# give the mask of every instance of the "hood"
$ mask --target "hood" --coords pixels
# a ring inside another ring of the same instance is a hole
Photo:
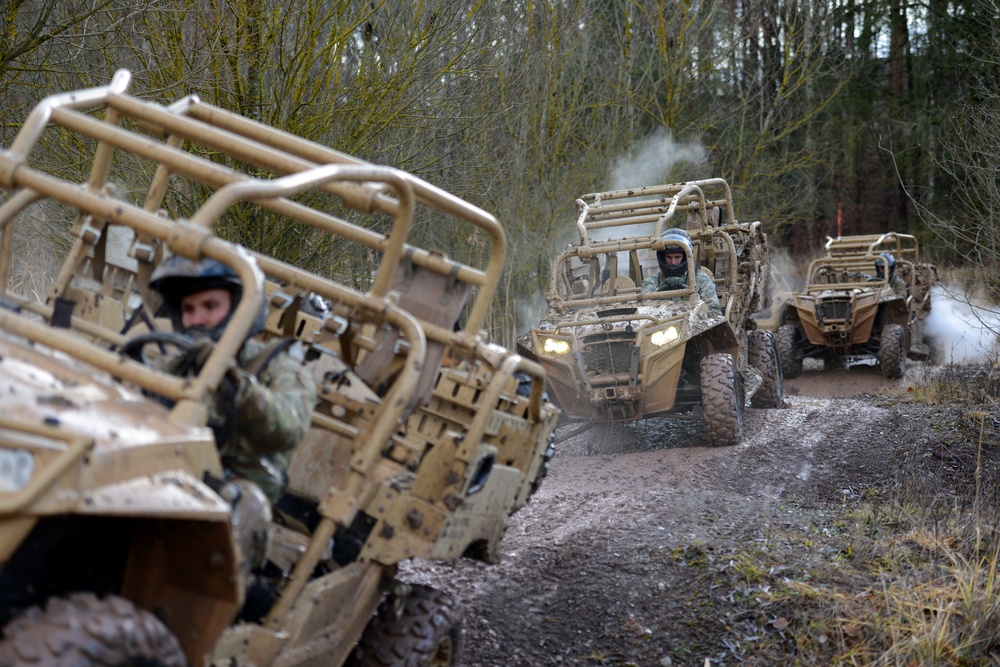
[[[157,402],[116,382],[113,378],[79,360],[39,348],[0,331],[0,505],[22,508],[36,507],[39,511],[85,509],[88,496],[104,486],[159,473],[183,472],[199,480],[207,470],[217,474],[221,470],[210,429],[172,421],[169,412]]]

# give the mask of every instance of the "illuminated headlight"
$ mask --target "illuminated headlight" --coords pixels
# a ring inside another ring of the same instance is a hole
[[[567,354],[570,349],[569,341],[551,338],[547,338],[543,340],[542,348],[544,353],[556,355],[560,355]]]
[[[0,493],[10,493],[19,491],[25,487],[31,479],[34,469],[34,456],[28,451],[17,449],[0,448]]]
[[[678,340],[680,336],[680,332],[676,326],[672,325],[664,329],[654,332],[650,337],[650,342],[657,347],[661,347],[674,342]]]

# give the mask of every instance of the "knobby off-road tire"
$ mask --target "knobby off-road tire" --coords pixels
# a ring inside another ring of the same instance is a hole
[[[713,446],[726,446],[738,444],[742,438],[742,425],[744,402],[743,383],[732,355],[725,353],[716,353],[703,358],[700,365],[702,398],[707,438]]]
[[[528,497],[529,500],[539,489],[543,480],[547,475],[553,458],[555,453],[555,432],[553,431],[548,440],[545,452],[543,454],[542,462],[537,475],[532,482]]]
[[[784,378],[794,378],[799,376],[802,371],[803,361],[801,357],[796,358],[795,353],[796,327],[793,325],[782,325],[778,330],[776,335],[778,351]]]
[[[763,376],[763,383],[754,394],[751,399],[751,406],[755,408],[776,408],[781,406],[783,402],[783,376],[781,364],[781,356],[774,336],[770,331],[758,330],[750,333],[748,337],[748,353],[750,365],[760,371]]]
[[[347,664],[351,667],[452,667],[457,664],[461,645],[461,633],[464,609],[448,595],[428,586],[412,585],[410,594],[405,599],[399,616],[394,615],[392,600],[388,599],[381,603],[375,617],[371,620]]]
[[[110,596],[102,600],[90,593],[78,593],[65,598],[50,598],[44,609],[33,607],[9,623],[3,630],[4,638],[0,643],[0,667],[30,666],[49,667],[184,667],[188,662],[175,637],[157,618],[147,611],[139,609],[126,599]]]
[[[882,330],[879,352],[879,361],[884,377],[888,379],[898,379],[903,376],[906,353],[906,331],[900,324],[888,324]]]

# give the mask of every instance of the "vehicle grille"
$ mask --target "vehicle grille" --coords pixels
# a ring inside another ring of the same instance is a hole
[[[582,355],[588,374],[600,375],[611,374],[630,374],[635,340],[635,334],[627,332],[612,332],[606,336],[589,336],[584,339]]]
[[[832,300],[825,301],[817,305],[817,314],[821,323],[829,321],[848,321],[851,315],[851,302],[848,300]]]

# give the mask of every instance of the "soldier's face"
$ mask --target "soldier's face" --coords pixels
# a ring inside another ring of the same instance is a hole
[[[684,253],[668,252],[665,256],[666,263],[671,266],[676,266],[682,263],[684,257]]]
[[[201,327],[207,330],[212,329],[222,322],[229,313],[231,305],[231,295],[229,291],[223,288],[214,288],[190,294],[182,298],[180,304],[182,323],[185,329],[193,327]]]

